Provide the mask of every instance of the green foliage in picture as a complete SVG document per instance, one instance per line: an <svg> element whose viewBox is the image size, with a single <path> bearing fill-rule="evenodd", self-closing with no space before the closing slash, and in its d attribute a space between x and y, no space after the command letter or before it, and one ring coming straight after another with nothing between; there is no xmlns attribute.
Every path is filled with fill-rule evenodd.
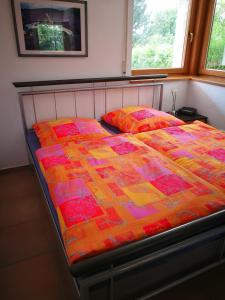
<svg viewBox="0 0 225 300"><path fill-rule="evenodd" d="M43 24L39 24L37 29L38 35L39 46L40 50L54 50L63 51L64 49L63 33L62 29L62 25L55 25Z"/></svg>

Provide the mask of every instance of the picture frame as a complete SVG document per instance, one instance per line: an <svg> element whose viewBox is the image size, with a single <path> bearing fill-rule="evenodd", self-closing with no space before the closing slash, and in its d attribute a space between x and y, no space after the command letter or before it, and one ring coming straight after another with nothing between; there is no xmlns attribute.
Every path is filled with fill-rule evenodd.
<svg viewBox="0 0 225 300"><path fill-rule="evenodd" d="M11 0L17 46L18 54L19 56L42 57L74 57L87 57L88 53L87 2L79 0L68 0L64 1L54 0Z"/></svg>

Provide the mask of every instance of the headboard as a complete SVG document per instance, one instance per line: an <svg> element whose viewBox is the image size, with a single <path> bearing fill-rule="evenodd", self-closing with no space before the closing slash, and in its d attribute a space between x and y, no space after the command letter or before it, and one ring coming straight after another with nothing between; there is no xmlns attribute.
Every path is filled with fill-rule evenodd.
<svg viewBox="0 0 225 300"><path fill-rule="evenodd" d="M30 129L34 123L45 120L56 119L64 117L83 117L100 119L102 115L111 110L130 105L147 105L161 110L163 93L163 83L158 82L154 83L141 84L125 82L109 83L103 82L101 83L79 84L71 88L61 89L57 86L55 89L47 90L40 90L24 92L20 92L20 102L22 115L25 129Z"/></svg>

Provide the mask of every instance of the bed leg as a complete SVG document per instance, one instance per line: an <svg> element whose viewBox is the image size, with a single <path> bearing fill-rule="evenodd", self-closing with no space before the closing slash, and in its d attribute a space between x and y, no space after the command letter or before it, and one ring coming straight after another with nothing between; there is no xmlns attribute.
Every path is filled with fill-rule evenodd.
<svg viewBox="0 0 225 300"><path fill-rule="evenodd" d="M224 239L222 247L220 252L219 259L220 260L222 260L224 258L225 248L225 239Z"/></svg>
<svg viewBox="0 0 225 300"><path fill-rule="evenodd" d="M114 267L112 264L110 267L111 274L110 277L110 300L114 300L114 282L113 271Z"/></svg>

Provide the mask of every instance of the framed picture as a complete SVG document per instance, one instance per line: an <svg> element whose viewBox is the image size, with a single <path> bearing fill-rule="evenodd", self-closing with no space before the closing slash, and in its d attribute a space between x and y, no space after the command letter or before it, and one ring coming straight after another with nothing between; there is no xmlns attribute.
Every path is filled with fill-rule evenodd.
<svg viewBox="0 0 225 300"><path fill-rule="evenodd" d="M16 36L18 52L18 56L88 56L87 27L87 1L70 0L64 1L28 0L11 0L13 12Z"/></svg>

